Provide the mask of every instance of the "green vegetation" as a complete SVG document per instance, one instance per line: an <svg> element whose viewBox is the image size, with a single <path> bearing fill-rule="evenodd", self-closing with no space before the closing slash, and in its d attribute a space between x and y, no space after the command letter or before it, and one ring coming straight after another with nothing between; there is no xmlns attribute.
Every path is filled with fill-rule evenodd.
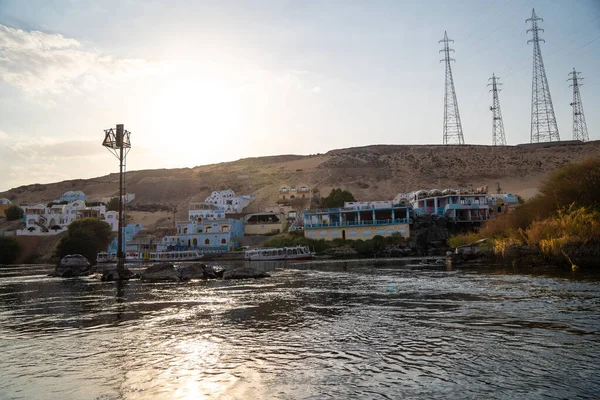
<svg viewBox="0 0 600 400"><path fill-rule="evenodd" d="M14 262L17 258L20 247L19 243L12 237L8 237L0 236L0 264L10 264Z"/></svg>
<svg viewBox="0 0 600 400"><path fill-rule="evenodd" d="M85 218L74 221L70 224L68 228L67 236L63 237L57 246L55 254L59 259L69 254L80 254L87 258L91 263L95 262L98 251L105 251L112 240L114 235L109 224L96 218Z"/></svg>
<svg viewBox="0 0 600 400"><path fill-rule="evenodd" d="M106 207L106 210L109 211L118 211L119 205L119 198L117 197L113 197L109 202Z"/></svg>
<svg viewBox="0 0 600 400"><path fill-rule="evenodd" d="M343 207L344 202L352 202L356 201L354 197L351 192L337 188L331 190L330 195L321 199L321 204L323 208L336 208Z"/></svg>
<svg viewBox="0 0 600 400"><path fill-rule="evenodd" d="M11 221L18 220L24 217L24 211L18 206L16 205L12 205L6 209L5 212L6 217L8 221Z"/></svg>
<svg viewBox="0 0 600 400"><path fill-rule="evenodd" d="M331 241L309 239L301 236L291 235L280 237L276 237L264 244L265 247L290 247L299 245L308 246L311 250L318 254L325 254L329 249L342 248L349 248L355 250L359 256L367 257L380 256L385 255L386 246L407 246L407 240L397 233L387 237L378 235L369 240L351 240L335 239Z"/></svg>
<svg viewBox="0 0 600 400"><path fill-rule="evenodd" d="M542 257L557 262L571 263L576 262L578 257L594 257L600 243L600 159L589 159L582 162L569 164L559 168L540 186L538 195L521 205L511 213L498 215L495 219L487 221L477 232L454 236L448 240L448 245L452 247L472 243L481 238L489 238L497 255L505 256L508 249L515 246L528 246L536 250Z"/></svg>

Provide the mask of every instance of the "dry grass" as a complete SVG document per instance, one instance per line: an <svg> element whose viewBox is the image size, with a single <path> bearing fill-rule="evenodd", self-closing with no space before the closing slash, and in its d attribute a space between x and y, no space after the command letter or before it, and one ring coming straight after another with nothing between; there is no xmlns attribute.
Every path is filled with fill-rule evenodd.
<svg viewBox="0 0 600 400"><path fill-rule="evenodd" d="M540 221L535 221L526 231L526 240L528 245L538 247L544 255L551 256L567 255L568 249L573 244L583 244L600 240L600 212L581 207L577 208L573 206L567 209L560 210L556 216Z"/></svg>
<svg viewBox="0 0 600 400"><path fill-rule="evenodd" d="M540 187L540 193L511 213L498 215L495 219L488 220L477 232L455 236L448 240L448 244L452 247L473 242L481 238L487 238L492 241L495 254L504 256L507 249L515 245L527 245L538 249L543 256L570 259L569 252L584 247L590 243L600 243L600 159L588 159L581 162L568 165L557 169Z"/></svg>

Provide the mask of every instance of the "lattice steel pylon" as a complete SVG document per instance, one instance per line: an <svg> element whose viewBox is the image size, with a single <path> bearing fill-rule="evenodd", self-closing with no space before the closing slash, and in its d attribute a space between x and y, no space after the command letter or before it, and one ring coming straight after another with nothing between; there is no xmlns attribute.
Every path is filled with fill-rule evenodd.
<svg viewBox="0 0 600 400"><path fill-rule="evenodd" d="M580 83L577 81L585 78L578 77L579 72L577 72L573 67L573 72L569 73L570 77L567 81L572 81L571 85L573 88L573 102L569 104L573 107L573 140L580 140L584 142L589 141L588 131L579 90Z"/></svg>
<svg viewBox="0 0 600 400"><path fill-rule="evenodd" d="M539 38L539 31L545 31L537 26L537 22L544 19L537 17L533 8L532 17L525 21L532 23L532 28L527 30L527 33L532 32L533 38L527 41L533 43L533 68L532 91L531 124L531 143L554 141L560 141L560 138L548 84L543 62L539 41L544 41L546 40Z"/></svg>
<svg viewBox="0 0 600 400"><path fill-rule="evenodd" d="M449 42L454 42L453 40L449 39L446 32L444 34L444 38L437 43L444 43L444 48L438 52L444 52L445 58L439 62L445 61L445 86L444 111L443 144L457 144L462 145L464 144L464 140L462 128L454 85L450 62L455 60L450 57L450 53L455 51L449 47Z"/></svg>
<svg viewBox="0 0 600 400"><path fill-rule="evenodd" d="M498 93L499 89L498 86L503 84L496 81L500 79L493 74L492 78L488 78L493 82L488 84L488 86L492 86L491 92L493 97L492 106L489 107L493 114L492 142L493 146L506 146L506 141L503 122L502 117L499 100Z"/></svg>

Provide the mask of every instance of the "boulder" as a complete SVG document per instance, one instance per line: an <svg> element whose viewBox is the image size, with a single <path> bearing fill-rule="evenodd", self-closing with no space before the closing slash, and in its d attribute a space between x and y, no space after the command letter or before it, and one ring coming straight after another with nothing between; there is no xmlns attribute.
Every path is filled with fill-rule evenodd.
<svg viewBox="0 0 600 400"><path fill-rule="evenodd" d="M207 266L205 265L203 269L203 273L204 273L203 279L215 279L222 278L223 276L224 270L221 268L216 269L215 267L211 266Z"/></svg>
<svg viewBox="0 0 600 400"><path fill-rule="evenodd" d="M122 280L139 279L141 275L133 273L133 272L126 268L119 274L117 268L117 265L105 266L102 270L101 281L115 281Z"/></svg>
<svg viewBox="0 0 600 400"><path fill-rule="evenodd" d="M222 278L222 272L214 267L212 266L208 266L204 264L197 263L195 264L185 265L179 268L180 279L185 281L192 279L215 279ZM219 277L219 271L221 272L221 275Z"/></svg>
<svg viewBox="0 0 600 400"><path fill-rule="evenodd" d="M87 259L83 256L79 254L72 255L68 255L62 258L59 263L56 267L55 271L51 276L62 277L68 278L66 277L86 276L92 274L92 269L91 265Z"/></svg>
<svg viewBox="0 0 600 400"><path fill-rule="evenodd" d="M223 275L224 280L236 279L240 279L261 278L270 277L269 273L259 271L254 267L249 266L245 266L225 271Z"/></svg>
<svg viewBox="0 0 600 400"><path fill-rule="evenodd" d="M173 264L168 263L149 266L141 275L141 279L147 281L172 281L176 282L180 280L180 274Z"/></svg>
<svg viewBox="0 0 600 400"><path fill-rule="evenodd" d="M185 265L180 267L179 272L180 279L184 281L194 279L205 279L205 272L204 272L206 265L198 263L193 263L195 264L191 264Z"/></svg>

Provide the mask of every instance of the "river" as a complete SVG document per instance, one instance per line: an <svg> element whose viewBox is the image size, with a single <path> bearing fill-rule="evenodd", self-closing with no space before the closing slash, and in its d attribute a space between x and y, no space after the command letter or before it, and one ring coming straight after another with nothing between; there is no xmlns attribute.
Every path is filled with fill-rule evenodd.
<svg viewBox="0 0 600 400"><path fill-rule="evenodd" d="M526 272L481 266L451 270L402 261L364 262L320 262L285 265L262 263L273 277L254 281L196 281L185 283L104 282L91 278L65 279L46 277L53 267L46 265L0 267L0 399L341 399L591 399L600 397L600 274L547 269Z"/></svg>

